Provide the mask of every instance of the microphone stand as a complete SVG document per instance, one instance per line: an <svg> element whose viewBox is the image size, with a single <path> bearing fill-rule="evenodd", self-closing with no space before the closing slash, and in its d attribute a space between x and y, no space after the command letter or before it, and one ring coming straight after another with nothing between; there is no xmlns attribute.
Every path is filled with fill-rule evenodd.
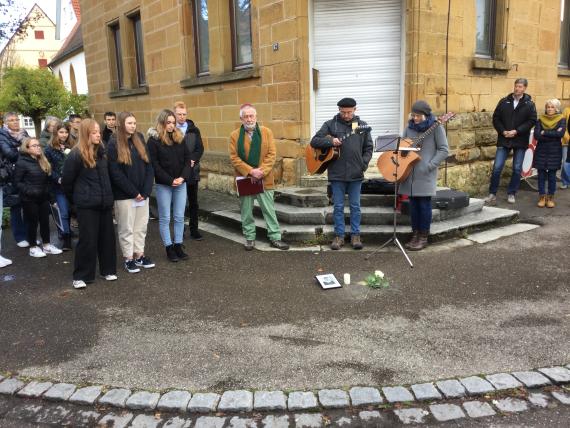
<svg viewBox="0 0 570 428"><path fill-rule="evenodd" d="M401 137L398 137L397 140L396 148L393 152L396 160L393 160L395 166L395 170L394 175L396 179L395 182L393 198L393 233L391 237L385 242L376 250L368 254L365 258L367 260L374 254L392 242L400 251L404 256L411 268L415 267L414 266L404 248L397 237L397 206L398 176L398 171L400 151L400 147Z"/></svg>

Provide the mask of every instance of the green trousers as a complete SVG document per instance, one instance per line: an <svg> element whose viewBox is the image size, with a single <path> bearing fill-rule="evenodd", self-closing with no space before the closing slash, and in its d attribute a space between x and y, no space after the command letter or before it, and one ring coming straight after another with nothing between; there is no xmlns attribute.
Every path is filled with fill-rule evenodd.
<svg viewBox="0 0 570 428"><path fill-rule="evenodd" d="M268 233L268 238L272 241L281 239L281 234L279 224L276 216L274 204L274 190L266 190L265 192L255 195L251 195L239 197L241 216L242 230L246 240L255 240L256 236L256 228L253 213L254 201L256 198L259 204L265 221L267 225Z"/></svg>

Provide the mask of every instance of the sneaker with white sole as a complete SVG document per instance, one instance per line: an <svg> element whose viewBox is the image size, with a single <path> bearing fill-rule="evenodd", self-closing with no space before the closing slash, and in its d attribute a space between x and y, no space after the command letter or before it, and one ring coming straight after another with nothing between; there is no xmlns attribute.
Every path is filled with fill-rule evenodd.
<svg viewBox="0 0 570 428"><path fill-rule="evenodd" d="M516 201L515 196L514 194L509 194L507 198L507 202L511 204L515 204Z"/></svg>
<svg viewBox="0 0 570 428"><path fill-rule="evenodd" d="M496 195L494 194L489 194L487 198L484 199L485 204L490 205L496 205L497 201Z"/></svg>
<svg viewBox="0 0 570 428"><path fill-rule="evenodd" d="M137 265L134 259L129 259L131 260L126 260L124 264L126 270L130 273L136 273L140 272L140 268Z"/></svg>
<svg viewBox="0 0 570 428"><path fill-rule="evenodd" d="M108 281L114 281L118 279L117 275L111 274L107 274L109 275L101 275L101 277Z"/></svg>
<svg viewBox="0 0 570 428"><path fill-rule="evenodd" d="M87 284L84 281L80 280L73 280L73 286L76 290L77 289L85 288Z"/></svg>
<svg viewBox="0 0 570 428"><path fill-rule="evenodd" d="M24 240L17 242L17 246L21 248L25 248L29 247L29 244L27 240Z"/></svg>
<svg viewBox="0 0 570 428"><path fill-rule="evenodd" d="M41 258L46 257L46 253L39 247L35 246L29 249L29 255L32 257Z"/></svg>
<svg viewBox="0 0 570 428"><path fill-rule="evenodd" d="M146 268L144 269L154 268L156 264L152 262L150 258L145 256L141 256L140 258L134 260L136 266Z"/></svg>
<svg viewBox="0 0 570 428"><path fill-rule="evenodd" d="M43 249L44 253L54 255L61 254L62 252L62 250L49 243L45 245L44 244Z"/></svg>
<svg viewBox="0 0 570 428"><path fill-rule="evenodd" d="M12 260L5 258L1 256L0 257L0 268L3 268L12 264Z"/></svg>
<svg viewBox="0 0 570 428"><path fill-rule="evenodd" d="M566 184L562 183L560 186L560 189L568 189L569 186Z"/></svg>

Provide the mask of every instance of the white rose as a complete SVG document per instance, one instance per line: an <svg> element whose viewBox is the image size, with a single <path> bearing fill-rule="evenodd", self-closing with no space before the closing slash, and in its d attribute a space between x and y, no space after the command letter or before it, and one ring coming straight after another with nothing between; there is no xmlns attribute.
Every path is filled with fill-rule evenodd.
<svg viewBox="0 0 570 428"><path fill-rule="evenodd" d="M381 279L385 276L383 272L379 270L376 270L375 272L375 276Z"/></svg>

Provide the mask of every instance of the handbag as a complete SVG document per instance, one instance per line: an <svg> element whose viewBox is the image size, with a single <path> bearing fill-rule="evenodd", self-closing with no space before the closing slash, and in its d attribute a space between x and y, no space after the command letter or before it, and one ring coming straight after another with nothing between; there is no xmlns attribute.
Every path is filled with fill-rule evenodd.
<svg viewBox="0 0 570 428"><path fill-rule="evenodd" d="M0 161L0 185L4 185L10 182L12 178L14 170L14 164L4 158L3 157Z"/></svg>

